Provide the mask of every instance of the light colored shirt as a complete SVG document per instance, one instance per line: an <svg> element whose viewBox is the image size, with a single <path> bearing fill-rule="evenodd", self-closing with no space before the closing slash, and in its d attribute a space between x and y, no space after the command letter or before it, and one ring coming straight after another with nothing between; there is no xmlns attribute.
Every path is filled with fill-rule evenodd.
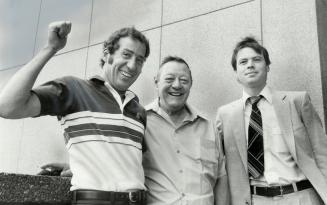
<svg viewBox="0 0 327 205"><path fill-rule="evenodd" d="M147 113L147 126L145 134L145 139L147 151L144 153L143 162L145 173L145 183L149 193L146 204L155 205L163 204L168 205L200 205L212 205L214 201L213 191L218 178L226 175L224 160L222 153L220 141L217 137L213 123L212 123L189 106L187 106L189 113L185 118L180 126L176 127L169 117L158 105L158 101L156 100L146 107Z"/></svg>
<svg viewBox="0 0 327 205"><path fill-rule="evenodd" d="M265 165L264 176L257 179L251 179L251 184L254 185L272 186L273 185L283 185L288 184L306 179L306 178L297 165L290 153L286 143L285 144L283 133L279 126L277 117L273 106L271 89L266 85L259 95L262 95L263 97L258 103L258 107L261 113L262 119L263 132L264 146L264 159ZM252 105L249 99L250 95L248 95L244 90L242 99L244 104L244 112L245 122L246 136L248 140L248 133L249 121L252 109Z"/></svg>

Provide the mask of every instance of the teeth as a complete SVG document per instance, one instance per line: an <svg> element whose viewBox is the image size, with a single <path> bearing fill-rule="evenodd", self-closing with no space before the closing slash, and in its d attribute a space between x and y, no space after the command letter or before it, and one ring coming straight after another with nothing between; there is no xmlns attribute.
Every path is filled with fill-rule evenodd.
<svg viewBox="0 0 327 205"><path fill-rule="evenodd" d="M170 95L175 96L182 96L182 94L180 93L169 93Z"/></svg>
<svg viewBox="0 0 327 205"><path fill-rule="evenodd" d="M122 71L122 75L123 75L130 78L132 77L132 75L126 72Z"/></svg>

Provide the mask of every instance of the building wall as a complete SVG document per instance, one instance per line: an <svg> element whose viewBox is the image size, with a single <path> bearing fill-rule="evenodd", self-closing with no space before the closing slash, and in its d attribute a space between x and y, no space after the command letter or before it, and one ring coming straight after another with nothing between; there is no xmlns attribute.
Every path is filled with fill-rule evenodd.
<svg viewBox="0 0 327 205"><path fill-rule="evenodd" d="M151 53L146 62L139 80L130 88L139 95L142 104L148 104L156 95L153 80L161 59L167 55L177 55L183 57L190 65L193 75L194 83L190 95L189 102L213 119L218 107L240 97L242 90L240 85L236 82L234 72L230 64L230 60L233 48L242 37L249 35L255 36L270 52L272 63L269 75L269 85L274 88L286 90L307 90L311 96L314 105L320 116L324 120L321 64L318 39L316 1L312 0L305 1L261 0L115 0L36 0L32 1L12 0L1 0L0 5L0 25L2 29L0 37L0 90L10 77L35 55L45 44L47 36L47 26L50 22L58 20L70 20L73 25L66 47L55 56L44 68L37 80L36 85L60 76L71 75L85 78L101 72L98 66L103 41L114 31L124 26L134 25L150 39ZM0 119L0 171L33 174L39 171L39 167L45 163L68 160L61 131L55 117L42 117L37 119L10 120ZM323 0L317 1L326 7Z"/></svg>

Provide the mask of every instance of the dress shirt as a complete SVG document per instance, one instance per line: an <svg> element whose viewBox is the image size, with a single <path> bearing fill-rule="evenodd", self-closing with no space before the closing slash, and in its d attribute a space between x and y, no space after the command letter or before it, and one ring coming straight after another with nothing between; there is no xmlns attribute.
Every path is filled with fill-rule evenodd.
<svg viewBox="0 0 327 205"><path fill-rule="evenodd" d="M259 95L261 95L264 97L258 102L258 107L261 113L262 119L263 130L264 148L264 155L265 167L264 176L259 178L255 180L251 178L251 184L254 185L272 186L273 185L283 185L288 184L306 179L306 178L297 165L290 153L286 143L285 144L283 133L279 126L277 117L273 106L271 89L266 85ZM244 90L242 98L244 106L244 115L245 121L246 136L248 139L248 130L249 122L252 106L249 99L250 95L248 95Z"/></svg>
<svg viewBox="0 0 327 205"><path fill-rule="evenodd" d="M176 127L169 117L167 113L158 106L158 100L156 100L146 107L147 113L147 126L145 135L145 139L147 150L144 154L143 161L143 165L145 170L146 180L145 184L149 192L147 202L151 205L157 205L161 204L170 205L177 204L182 205L196 205L200 204L205 205L212 205L214 201L213 191L218 178L226 175L223 155L221 152L221 145L212 123L189 106L186 106L188 113L180 126Z"/></svg>

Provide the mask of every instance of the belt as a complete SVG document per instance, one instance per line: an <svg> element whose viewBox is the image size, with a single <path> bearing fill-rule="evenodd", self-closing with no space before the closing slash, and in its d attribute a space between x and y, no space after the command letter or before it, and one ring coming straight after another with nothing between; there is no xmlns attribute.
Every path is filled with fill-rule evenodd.
<svg viewBox="0 0 327 205"><path fill-rule="evenodd" d="M138 191L130 192L116 192L108 191L88 190L76 190L72 192L72 201L75 202L81 200L94 200L99 201L118 202L116 201L122 202L141 203L145 203L146 201L146 192L142 190Z"/></svg>
<svg viewBox="0 0 327 205"><path fill-rule="evenodd" d="M278 186L266 187L250 186L251 192L251 194L269 197L280 196L280 195L289 194L294 192L299 191L313 187L309 180L304 180L299 182L290 184L288 185Z"/></svg>

